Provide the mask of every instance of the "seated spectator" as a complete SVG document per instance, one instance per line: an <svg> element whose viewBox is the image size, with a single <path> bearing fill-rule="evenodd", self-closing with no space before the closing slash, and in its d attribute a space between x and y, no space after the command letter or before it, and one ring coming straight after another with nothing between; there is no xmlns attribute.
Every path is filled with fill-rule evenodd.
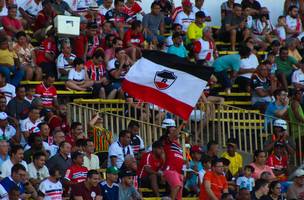
<svg viewBox="0 0 304 200"><path fill-rule="evenodd" d="M263 172L269 172L271 176L272 179L275 179L275 177L273 173L271 168L266 164L266 152L262 150L256 150L254 153L253 161L250 165L254 168L254 171L252 177L256 180L260 179Z"/></svg>
<svg viewBox="0 0 304 200"><path fill-rule="evenodd" d="M203 35L203 31L206 26L205 21L205 17L206 19L205 13L201 11L195 13L195 20L189 24L187 31L187 42L192 44L200 39Z"/></svg>
<svg viewBox="0 0 304 200"><path fill-rule="evenodd" d="M20 9L18 9L23 19L26 20L26 21L29 26L35 22L35 18L39 15L38 14L42 9L42 0L31 0L33 1L28 1L23 4L23 5L18 8Z"/></svg>
<svg viewBox="0 0 304 200"><path fill-rule="evenodd" d="M73 69L73 62L76 57L75 55L71 53L72 51L70 44L66 42L63 42L62 47L62 52L57 58L57 62L58 78L61 80L66 80L70 70Z"/></svg>
<svg viewBox="0 0 304 200"><path fill-rule="evenodd" d="M38 191L38 197L41 198L47 199L48 198L54 198L54 199L58 198L58 199L62 198L63 192L63 190L61 182L59 181L60 177L60 173L59 169L53 168L55 169L50 169L49 172L50 176L42 181L39 186ZM53 191L56 190L56 192Z"/></svg>
<svg viewBox="0 0 304 200"><path fill-rule="evenodd" d="M55 81L55 76L52 74L46 74L41 84L40 84L36 86L35 97L39 97L42 99L42 103L44 108L55 108L58 106L57 95L57 91L53 84Z"/></svg>
<svg viewBox="0 0 304 200"><path fill-rule="evenodd" d="M70 70L69 71L68 76L68 80L65 85L66 85L67 89L81 91L85 91L91 88L93 84L93 81L89 79L87 72L84 68L84 61L81 59L76 58L73 63L74 68Z"/></svg>
<svg viewBox="0 0 304 200"><path fill-rule="evenodd" d="M92 194L95 194L95 200L102 200L101 191L100 186L99 188L98 184L100 180L100 173L95 170L91 170L89 171L88 171L86 180L82 182L76 184L72 187L71 196L72 198L77 199L92 199Z"/></svg>
<svg viewBox="0 0 304 200"><path fill-rule="evenodd" d="M187 194L191 194L195 195L199 194L199 187L202 183L199 178L199 172L203 170L203 167L201 161L202 154L202 150L200 146L196 145L193 145L190 150L192 160L190 160L189 166L188 168L189 172L187 173L187 177L185 185L185 189Z"/></svg>
<svg viewBox="0 0 304 200"><path fill-rule="evenodd" d="M32 162L28 165L29 175L30 181L35 188L39 188L38 187L43 180L49 177L49 173L48 169L45 165L46 161L46 157L45 153L41 152L35 152L33 155L33 162Z"/></svg>
<svg viewBox="0 0 304 200"><path fill-rule="evenodd" d="M250 8L250 13L254 18L255 20L258 15L261 8L261 7L260 3L256 0L242 0L241 5L243 8L248 7Z"/></svg>
<svg viewBox="0 0 304 200"><path fill-rule="evenodd" d="M48 123L49 129L50 129L50 133L53 134L53 131L57 130L61 130L65 133L67 134L70 130L70 127L67 121L67 115L66 117L67 112L67 108L66 105L62 105L64 104L60 105L59 106L57 114L58 115L55 115L53 110L52 109L48 109L46 110L45 119Z"/></svg>
<svg viewBox="0 0 304 200"><path fill-rule="evenodd" d="M285 0L284 3L284 13L285 15L288 14L288 9L290 6L294 6L293 5L298 7L299 9L300 16L304 15L303 14L304 9L303 4L304 3L303 0Z"/></svg>
<svg viewBox="0 0 304 200"><path fill-rule="evenodd" d="M147 14L145 14L142 21L143 27L143 31L145 38L148 42L159 42L163 40L162 34L163 36L164 32L164 17L160 12L160 6L157 2L153 2L151 5L151 12Z"/></svg>
<svg viewBox="0 0 304 200"><path fill-rule="evenodd" d="M302 57L297 49L297 48L299 44L299 43L298 39L294 38L291 38L286 41L286 45L288 49L288 56L290 56L294 58L299 62L302 60Z"/></svg>
<svg viewBox="0 0 304 200"><path fill-rule="evenodd" d="M194 48L196 62L199 64L205 64L205 62L208 66L212 66L213 63L215 58L217 58L217 51L216 46L214 40L212 36L212 28L208 27L207 27L203 29L203 34L202 38L198 39L198 40L195 44L195 50Z"/></svg>
<svg viewBox="0 0 304 200"><path fill-rule="evenodd" d="M103 2L99 7L99 13L104 16L105 16L108 11L112 9L113 9L112 4L113 4L113 0L104 0Z"/></svg>
<svg viewBox="0 0 304 200"><path fill-rule="evenodd" d="M42 71L40 67L36 66L36 61L35 57L34 48L29 42L27 38L27 36L24 31L16 33L16 37L17 41L13 46L14 51L17 55L19 59L20 65L21 68L25 70L25 80L33 80L35 74L35 80L37 81L41 81L42 79Z"/></svg>
<svg viewBox="0 0 304 200"><path fill-rule="evenodd" d="M272 95L275 90L276 90L276 85L273 85L269 79L269 70L265 64L260 64L257 69L257 72L252 75L251 80L251 86L252 96L251 100L253 107L255 107L263 111L265 111L265 110L269 103L273 101Z"/></svg>
<svg viewBox="0 0 304 200"><path fill-rule="evenodd" d="M229 170L229 171L233 177L236 177L241 173L243 165L243 160L242 155L235 151L237 151L237 142L235 138L229 138L226 143L227 147L227 151L222 154L221 157L228 159L230 161Z"/></svg>
<svg viewBox="0 0 304 200"><path fill-rule="evenodd" d="M15 86L19 85L24 76L24 72L22 68L21 70L20 68L17 55L14 52L14 51L9 48L9 45L8 40L6 36L0 36L0 73L1 71L4 75L7 82L10 83ZM11 77L11 73L13 73L12 79Z"/></svg>
<svg viewBox="0 0 304 200"><path fill-rule="evenodd" d="M233 10L233 14L226 16L222 23L222 27L220 31L220 39L224 41L225 42L230 42L232 51L235 51L236 47L236 42L241 42L246 40L250 35L250 31L246 27L246 23L242 16L242 9L240 4L235 4Z"/></svg>
<svg viewBox="0 0 304 200"><path fill-rule="evenodd" d="M59 130L55 130L53 133L53 143L50 145L49 150L50 148L50 153L49 158L50 158L57 154L57 153L59 149L59 144L64 141L65 141L65 135L63 131Z"/></svg>
<svg viewBox="0 0 304 200"><path fill-rule="evenodd" d="M282 187L280 182L278 181L272 181L269 185L269 190L268 194L265 199L267 200L280 199L284 198L283 195Z"/></svg>
<svg viewBox="0 0 304 200"><path fill-rule="evenodd" d="M197 13L199 11L205 12L204 13L206 17L205 19L208 23L209 22L211 21L211 17L207 12L205 8L203 7L204 1L205 0L195 0L195 3L192 7L192 11L193 13Z"/></svg>
<svg viewBox="0 0 304 200"><path fill-rule="evenodd" d="M142 26L140 21L134 20L131 25L131 29L129 29L125 32L124 37L124 46L127 47L137 48L142 48L144 45L144 37L142 33Z"/></svg>
<svg viewBox="0 0 304 200"><path fill-rule="evenodd" d="M183 1L182 2L182 6L183 10L177 14L176 19L175 17L174 23L176 23L182 25L182 30L185 32L187 32L189 26L195 19L195 14L192 10L192 4L189 0L185 0Z"/></svg>
<svg viewBox="0 0 304 200"><path fill-rule="evenodd" d="M89 140L86 140L85 143L84 152L85 154L83 158L84 160L83 166L87 168L88 170L92 170L93 169L98 170L100 167L99 160L98 156L94 154L94 145L93 141Z"/></svg>
<svg viewBox="0 0 304 200"><path fill-rule="evenodd" d="M106 69L104 61L104 54L102 50L97 50L93 55L93 56L92 60L88 61L85 65L86 70L89 78L90 79L94 81L93 88L93 96L96 97L105 99L106 98L112 99L115 98L117 91L118 90L114 89L112 84L106 75Z"/></svg>
<svg viewBox="0 0 304 200"><path fill-rule="evenodd" d="M86 52L84 52L86 55L86 59L91 59L95 51L101 47L101 39L99 34L98 33L98 26L96 22L92 22L87 24L87 28L86 32L87 42Z"/></svg>
<svg viewBox="0 0 304 200"><path fill-rule="evenodd" d="M253 177L252 179L252 175L254 172L254 168L252 166L248 165L247 164L244 168L243 172L243 176L239 176L236 181L236 184L238 188L238 191L245 189L249 191L249 192L253 191L253 189L255 182Z"/></svg>
<svg viewBox="0 0 304 200"><path fill-rule="evenodd" d="M56 155L47 160L46 166L47 166L49 170L54 169L58 169L60 173L60 177L63 178L64 178L67 169L72 165L72 161L70 157L69 156L71 152L71 145L67 142L64 141L59 144L59 149Z"/></svg>
<svg viewBox="0 0 304 200"><path fill-rule="evenodd" d="M47 154L46 150L43 145L41 136L36 133L31 133L31 134L28 139L28 143L26 147L25 146L24 159L27 163L28 164L32 162L33 162L33 155L37 152L42 152L46 155L48 155L48 152Z"/></svg>
<svg viewBox="0 0 304 200"><path fill-rule="evenodd" d="M108 167L106 171L106 180L102 181L99 185L101 189L101 193L103 198L103 200L117 200L119 199L118 194L119 196L119 185L117 184L118 178L119 169L115 167Z"/></svg>
<svg viewBox="0 0 304 200"><path fill-rule="evenodd" d="M132 19L130 20L135 20L137 19L137 15L141 14L144 15L144 11L143 13L141 6L134 0L127 0L125 3L125 8L124 6L125 13Z"/></svg>
<svg viewBox="0 0 304 200"><path fill-rule="evenodd" d="M5 31L8 36L12 37L16 36L14 35L19 32L24 30L22 24L20 20L16 18L17 10L17 6L18 5L14 4L7 7L8 11L8 15L3 17L2 16L1 22Z"/></svg>
<svg viewBox="0 0 304 200"><path fill-rule="evenodd" d="M252 17L250 12L250 8L248 7L244 7L242 8L243 12L243 16L246 22L246 27L250 30L252 30L254 23L254 21Z"/></svg>
<svg viewBox="0 0 304 200"><path fill-rule="evenodd" d="M126 155L134 155L133 152L131 145L130 147L131 138L131 134L129 131L125 130L124 130L119 133L119 137L118 141L115 142L110 145L108 152L109 156L108 157L108 167L114 166L120 169L124 161Z"/></svg>
<svg viewBox="0 0 304 200"><path fill-rule="evenodd" d="M104 162L107 161L108 155L109 146L112 144L113 140L113 136L112 132L106 129L103 124L104 123L104 119L99 115L101 114L97 114L90 120L89 124L90 128L89 134L89 138L93 138L94 147L95 151L99 157L100 165L103 166Z"/></svg>
<svg viewBox="0 0 304 200"><path fill-rule="evenodd" d="M234 4L234 0L228 0L224 2L221 5L221 20L222 22L226 19L224 18L230 15L233 14Z"/></svg>
<svg viewBox="0 0 304 200"><path fill-rule="evenodd" d="M73 11L69 5L69 4L62 0L57 0L52 2L52 6L54 10L57 15L64 15L65 12L67 12L71 14L72 15L76 15L77 17L77 13Z"/></svg>
<svg viewBox="0 0 304 200"><path fill-rule="evenodd" d="M212 161L212 171L206 173L204 177L204 181L202 185L200 187L200 192L199 199L202 200L220 199L223 192L224 193L228 193L228 184L226 179L224 175L223 174L223 166L224 168L223 161L220 159L216 159Z"/></svg>
<svg viewBox="0 0 304 200"><path fill-rule="evenodd" d="M289 186L287 193L287 198L288 200L301 199L303 198L304 188L304 170L302 169L297 169L294 173L293 183Z"/></svg>
<svg viewBox="0 0 304 200"><path fill-rule="evenodd" d="M274 146L274 151L268 157L266 162L267 164L272 170L275 176L281 181L287 181L288 177L287 171L288 169L288 157L285 153L285 146L283 143L277 142L276 142Z"/></svg>
<svg viewBox="0 0 304 200"><path fill-rule="evenodd" d="M182 38L180 34L181 33L175 33L172 35L173 45L169 47L167 53L173 54L180 57L185 58L189 57L188 56L188 53L186 49L182 43Z"/></svg>
<svg viewBox="0 0 304 200"><path fill-rule="evenodd" d="M171 46L173 45L172 35L177 32L177 33L181 33L180 34L184 39L184 33L182 31L182 26L179 24L173 24L171 30L172 34L166 38L165 43L165 48L166 46L165 50L166 50Z"/></svg>
<svg viewBox="0 0 304 200"><path fill-rule="evenodd" d="M21 121L20 122L20 131L22 132L23 136L21 143L25 145L26 143L27 139L31 133L37 132L35 129L37 128L39 123L41 123L40 116L40 109L33 107L31 107L27 118Z"/></svg>
<svg viewBox="0 0 304 200"><path fill-rule="evenodd" d="M251 199L258 200L265 198L269 191L269 182L266 180L262 179L258 179L255 184L253 192L251 194Z"/></svg>
<svg viewBox="0 0 304 200"><path fill-rule="evenodd" d="M83 125L79 122L72 122L71 127L71 128L70 132L66 134L65 141L71 144L72 148L74 148L76 144L76 141L80 139L86 139L86 136L84 134ZM73 152L73 149L72 150Z"/></svg>
<svg viewBox="0 0 304 200"><path fill-rule="evenodd" d="M211 159L211 161L217 159L218 157L219 150L219 146L217 142L212 140L208 142L207 146L207 150L202 156L202 160L207 157Z"/></svg>
<svg viewBox="0 0 304 200"><path fill-rule="evenodd" d="M253 26L253 32L255 40L262 42L271 43L273 39L272 35L274 31L274 27L269 19L269 14L262 14L264 15L259 15L255 22Z"/></svg>
<svg viewBox="0 0 304 200"><path fill-rule="evenodd" d="M120 38L117 37L113 38L113 39L111 43L107 46L111 48L106 49L104 53L105 55L104 62L107 63L112 59L115 58L115 49L118 48L123 48L123 42ZM110 38L109 39L110 41Z"/></svg>
<svg viewBox="0 0 304 200"><path fill-rule="evenodd" d="M139 183L140 187L146 187L151 188L155 195L158 197L160 196L159 189L161 173L159 171L161 168L164 161L164 157L163 146L161 142L157 141L152 144L152 151L143 154L140 161L137 174L139 178Z"/></svg>
<svg viewBox="0 0 304 200"><path fill-rule="evenodd" d="M24 166L26 172L27 170L27 165L25 161L23 161L24 154L23 147L20 145L13 145L10 151L10 158L4 162L3 163L1 167L1 172L0 177L3 178L10 176L11 174L12 167L17 164L20 164Z"/></svg>
<svg viewBox="0 0 304 200"><path fill-rule="evenodd" d="M211 164L212 160L211 157L205 155L204 158L202 154L202 156L202 159L201 160L203 168L200 172L199 170L199 181L202 185L204 176L207 173L205 172L211 171L211 169L212 165L211 167L212 162Z"/></svg>
<svg viewBox="0 0 304 200"><path fill-rule="evenodd" d="M130 199L128 198L139 200L137 199L142 199L141 195L140 194L134 187L133 183L133 179L134 173L131 171L123 171L121 174L121 181L119 185L119 199L124 200Z"/></svg>
<svg viewBox="0 0 304 200"><path fill-rule="evenodd" d="M3 163L8 160L10 156L9 157L8 151L9 153L9 143L5 140L0 140L0 170L1 168Z"/></svg>
<svg viewBox="0 0 304 200"><path fill-rule="evenodd" d="M284 42L286 39L286 31L285 27L287 26L286 23L286 17L284 16L279 16L277 22L276 29L275 27L275 32L280 42Z"/></svg>
<svg viewBox="0 0 304 200"><path fill-rule="evenodd" d="M16 92L14 91L16 91L15 86L14 86L11 84L7 83L5 76L5 74L4 73L0 71L0 93L4 94L5 95L1 97L4 97L6 101L5 104L6 105L7 104L16 96ZM5 110L4 111L6 110L6 106L5 106Z"/></svg>
<svg viewBox="0 0 304 200"><path fill-rule="evenodd" d="M14 127L8 123L8 117L6 113L4 112L0 112L0 135L1 139L10 142L19 142L20 140L20 136L19 131L18 129L18 134Z"/></svg>
<svg viewBox="0 0 304 200"><path fill-rule="evenodd" d="M288 9L288 14L286 17L286 24L285 28L287 36L287 38L301 36L302 38L302 25L301 20L298 14L298 7L296 6L290 6Z"/></svg>
<svg viewBox="0 0 304 200"><path fill-rule="evenodd" d="M131 133L131 142L130 144L132 148L134 156L135 157L137 161L139 161L141 157L141 155L145 150L145 145L143 140L139 134L140 127L138 122L134 121L130 121L128 125L128 131L132 132Z"/></svg>
<svg viewBox="0 0 304 200"><path fill-rule="evenodd" d="M300 90L304 89L304 60L300 60L302 61L299 64L299 66L300 68L294 71L292 75L291 81L295 88Z"/></svg>
<svg viewBox="0 0 304 200"><path fill-rule="evenodd" d="M272 125L275 119L280 118L284 118L286 117L288 113L289 102L288 93L286 92L287 91L282 89L278 89L274 91L273 96L275 97L275 101L268 104L268 105L265 112L266 117L265 120L265 130L268 130L269 127L270 129L269 125Z"/></svg>
<svg viewBox="0 0 304 200"><path fill-rule="evenodd" d="M249 191L245 188L241 189L240 189L236 196L236 200L251 200L250 193L250 191Z"/></svg>
<svg viewBox="0 0 304 200"><path fill-rule="evenodd" d="M226 92L229 94L231 93L232 81L236 77L239 70L240 70L241 60L241 59L248 58L250 55L251 51L250 47L244 46L240 48L239 53L239 54L228 55L222 56L216 59L213 64L215 74L223 88L225 88ZM228 69L231 69L231 75L229 78L228 73Z"/></svg>

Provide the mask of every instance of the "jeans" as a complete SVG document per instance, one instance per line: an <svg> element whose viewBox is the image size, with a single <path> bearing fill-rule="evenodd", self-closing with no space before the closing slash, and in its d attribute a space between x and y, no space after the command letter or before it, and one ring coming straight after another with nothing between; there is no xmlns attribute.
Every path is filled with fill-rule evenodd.
<svg viewBox="0 0 304 200"><path fill-rule="evenodd" d="M219 82L222 86L224 88L231 88L232 86L231 80L229 79L228 74L226 70L218 72L215 72L215 74Z"/></svg>
<svg viewBox="0 0 304 200"><path fill-rule="evenodd" d="M6 82L11 84L15 86L18 86L23 78L24 78L25 72L23 69L19 69L17 70L15 66L11 67L4 66L0 65L0 72L4 74L6 79ZM11 78L11 73L13 73L13 78Z"/></svg>

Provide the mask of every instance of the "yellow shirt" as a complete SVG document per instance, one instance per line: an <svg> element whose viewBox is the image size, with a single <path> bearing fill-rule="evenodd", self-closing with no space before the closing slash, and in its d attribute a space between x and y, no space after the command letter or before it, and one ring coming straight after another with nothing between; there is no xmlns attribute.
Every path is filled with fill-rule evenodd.
<svg viewBox="0 0 304 200"><path fill-rule="evenodd" d="M193 39L196 40L201 39L203 35L203 31L206 26L206 25L207 24L203 23L202 27L198 27L195 23L196 22L192 22L189 26L187 32L187 38L189 41Z"/></svg>
<svg viewBox="0 0 304 200"><path fill-rule="evenodd" d="M230 161L229 170L233 176L235 176L239 170L239 168L242 168L243 166L243 161L242 156L238 153L236 152L234 157L230 157L227 152L225 152L220 156L223 157L229 160Z"/></svg>
<svg viewBox="0 0 304 200"><path fill-rule="evenodd" d="M294 57L298 62L302 60L302 57L296 48L294 51L288 50L288 55Z"/></svg>
<svg viewBox="0 0 304 200"><path fill-rule="evenodd" d="M3 64L9 64L10 66L14 66L14 58L17 58L16 54L12 51L10 51L7 49L4 50L0 49L0 65Z"/></svg>

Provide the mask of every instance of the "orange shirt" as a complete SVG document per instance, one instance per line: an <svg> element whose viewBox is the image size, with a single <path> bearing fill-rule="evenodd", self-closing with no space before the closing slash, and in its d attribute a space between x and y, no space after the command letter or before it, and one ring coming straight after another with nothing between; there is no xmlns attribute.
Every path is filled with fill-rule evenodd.
<svg viewBox="0 0 304 200"><path fill-rule="evenodd" d="M228 184L226 179L224 175L219 175L212 171L210 171L206 173L204 177L204 182L206 181L210 181L211 185L211 189L217 198L220 199L222 194L225 189L228 189ZM202 200L208 200L211 198L209 198L205 189L204 184L201 184L199 199Z"/></svg>

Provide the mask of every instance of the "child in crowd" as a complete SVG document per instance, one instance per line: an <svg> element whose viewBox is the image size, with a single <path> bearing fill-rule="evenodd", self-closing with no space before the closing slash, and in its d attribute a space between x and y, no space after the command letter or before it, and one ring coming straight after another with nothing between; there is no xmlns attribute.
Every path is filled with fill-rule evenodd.
<svg viewBox="0 0 304 200"><path fill-rule="evenodd" d="M286 29L285 31L286 24L286 20L285 16L279 16L278 18L278 22L276 28L276 32L277 36L282 44L286 39Z"/></svg>
<svg viewBox="0 0 304 200"><path fill-rule="evenodd" d="M204 169L203 168L201 161L202 154L202 150L200 146L196 145L194 145L190 150L192 159L189 164L190 171L188 172L186 181L185 188L190 194L194 194L194 195L199 193L199 185L203 183L201 182L200 181L199 176L199 172Z"/></svg>
<svg viewBox="0 0 304 200"><path fill-rule="evenodd" d="M254 184L254 178L252 178L252 175L254 171L254 168L252 166L248 165L244 167L244 169L243 176L238 177L236 183L236 184L238 188L238 190L245 188L246 189L251 192L253 190Z"/></svg>
<svg viewBox="0 0 304 200"><path fill-rule="evenodd" d="M206 172L211 171L211 166L212 158L208 156L206 156L202 158L202 161L203 169L199 171L199 183L203 184L201 183L203 183L203 179Z"/></svg>
<svg viewBox="0 0 304 200"><path fill-rule="evenodd" d="M183 58L186 58L188 53L186 49L182 43L182 38L181 34L176 32L172 35L173 45L169 47L167 53L173 54Z"/></svg>
<svg viewBox="0 0 304 200"><path fill-rule="evenodd" d="M106 173L106 180L100 183L101 190L102 192L103 200L118 200L119 189L119 185L117 184L118 176L119 171L118 168L112 166L112 167L107 168Z"/></svg>
<svg viewBox="0 0 304 200"><path fill-rule="evenodd" d="M84 68L84 62L82 59L78 58L76 58L73 63L74 67L74 68L69 71L68 80L66 83L67 90L68 89L80 91L85 91L92 87L94 83L93 81L89 79L87 73Z"/></svg>
<svg viewBox="0 0 304 200"><path fill-rule="evenodd" d="M142 199L141 195L138 192L134 187L133 184L133 179L134 173L131 171L122 171L121 176L121 181L119 185L119 199L122 200L128 200L132 199L133 200L137 200Z"/></svg>

